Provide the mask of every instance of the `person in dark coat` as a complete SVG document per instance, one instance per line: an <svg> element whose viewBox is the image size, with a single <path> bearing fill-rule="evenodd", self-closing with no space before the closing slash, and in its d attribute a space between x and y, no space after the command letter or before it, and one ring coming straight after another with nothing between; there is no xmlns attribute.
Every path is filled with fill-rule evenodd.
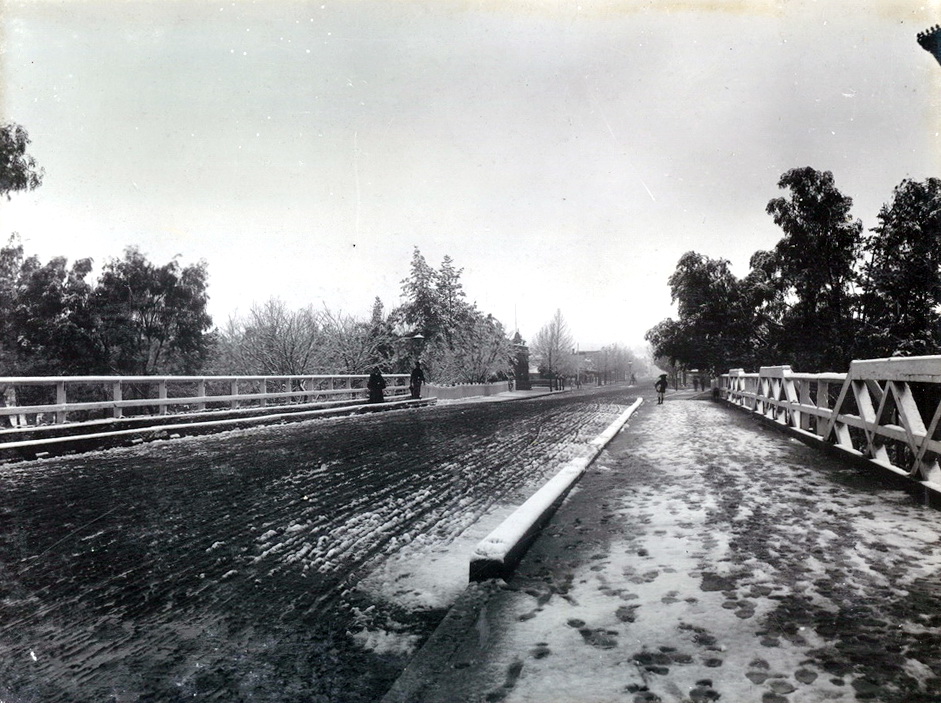
<svg viewBox="0 0 941 703"><path fill-rule="evenodd" d="M410 390L412 399L419 399L420 397L421 387L425 380L419 361L416 361L414 368L411 372L410 381Z"/></svg>
<svg viewBox="0 0 941 703"><path fill-rule="evenodd" d="M657 382L655 382L655 389L657 392L658 404L662 404L664 399L664 395L668 387L667 374L661 374Z"/></svg>
<svg viewBox="0 0 941 703"><path fill-rule="evenodd" d="M383 390L386 388L386 381L382 376L379 367L376 365L367 382L368 396L369 403L383 402L384 398Z"/></svg>

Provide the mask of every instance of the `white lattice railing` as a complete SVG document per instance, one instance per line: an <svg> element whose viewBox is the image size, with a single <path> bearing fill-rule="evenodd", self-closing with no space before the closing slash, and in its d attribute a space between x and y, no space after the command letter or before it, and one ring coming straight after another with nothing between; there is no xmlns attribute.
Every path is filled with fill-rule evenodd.
<svg viewBox="0 0 941 703"><path fill-rule="evenodd" d="M90 377L0 377L0 401L0 428L20 428L39 425L74 423L135 415L177 415L214 410L231 410L262 407L350 401L367 398L366 375L293 375L289 376L238 376ZM407 396L409 377L406 373L384 375L387 384L386 397Z"/></svg>
<svg viewBox="0 0 941 703"><path fill-rule="evenodd" d="M941 426L941 356L928 356L853 361L848 373L794 373L788 366L762 367L758 373L747 373L737 368L718 378L719 394L727 401L830 444L852 455L866 458L887 469L914 479L937 491L941 491Z"/></svg>

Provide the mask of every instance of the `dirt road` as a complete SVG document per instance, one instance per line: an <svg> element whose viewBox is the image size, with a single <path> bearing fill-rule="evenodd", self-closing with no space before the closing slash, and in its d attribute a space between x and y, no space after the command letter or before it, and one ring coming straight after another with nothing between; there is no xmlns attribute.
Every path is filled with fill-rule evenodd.
<svg viewBox="0 0 941 703"><path fill-rule="evenodd" d="M561 393L536 400L446 406L254 429L0 467L0 701L47 701L370 701L379 697L404 664L408 648L384 647L356 637L366 627L416 643L429 633L443 611L415 608L385 598L376 602L356 586L362 577L406 546L444 546L498 505L519 503L602 430L633 399L625 388Z"/></svg>

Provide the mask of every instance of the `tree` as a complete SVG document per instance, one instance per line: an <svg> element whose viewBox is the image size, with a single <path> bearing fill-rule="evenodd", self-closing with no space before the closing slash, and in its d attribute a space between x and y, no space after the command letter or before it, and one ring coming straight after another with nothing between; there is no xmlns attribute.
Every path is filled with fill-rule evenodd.
<svg viewBox="0 0 941 703"><path fill-rule="evenodd" d="M324 335L318 314L309 306L296 310L289 309L285 302L278 298L271 298L262 304L253 306L245 320L231 319L223 336L225 354L230 366L226 372L251 375L299 375L325 372Z"/></svg>
<svg viewBox="0 0 941 703"><path fill-rule="evenodd" d="M98 321L97 334L110 372L122 374L149 375L157 373L194 373L206 360L212 338L208 333L212 323L207 311L208 295L207 290L208 274L205 262L182 268L176 259L162 266L155 266L134 246L125 250L123 259L112 259L105 264L91 299L92 310Z"/></svg>
<svg viewBox="0 0 941 703"><path fill-rule="evenodd" d="M77 375L101 372L101 352L95 337L96 324L89 308L91 286L86 280L92 268L92 259L81 259L69 267L65 257L56 257L44 264L35 256L25 257L23 247L14 234L0 251L0 360L5 374L39 375L68 373Z"/></svg>
<svg viewBox="0 0 941 703"><path fill-rule="evenodd" d="M550 376L566 375L571 369L571 359L574 343L567 324L560 310L557 310L550 321L540 329L534 338L531 347L532 354L538 362L540 372Z"/></svg>
<svg viewBox="0 0 941 703"><path fill-rule="evenodd" d="M939 326L939 308L941 304L941 179L930 178L921 183L907 179L895 188L892 203L882 207L878 216L879 224L864 246L870 257L863 271L864 295L864 320L866 324L866 356L936 354L941 344L941 330Z"/></svg>
<svg viewBox="0 0 941 703"><path fill-rule="evenodd" d="M490 314L485 314L474 307L465 313L465 322L455 330L451 345L442 340L432 347L430 355L434 360L432 365L436 380L440 383L484 383L509 377L513 348L502 324Z"/></svg>
<svg viewBox="0 0 941 703"><path fill-rule="evenodd" d="M753 358L752 349L755 343L755 299L753 288L733 275L727 260L710 258L691 250L682 256L669 280L673 302L677 305L679 320L666 319L647 332L646 338L653 346L655 355L666 358L684 368L722 373L732 367L749 365Z"/></svg>
<svg viewBox="0 0 941 703"><path fill-rule="evenodd" d="M10 320L16 332L16 347L21 372L38 375L65 374L81 375L103 372L101 348L96 335L96 323L90 305L92 287L86 280L92 268L92 260L87 258L78 260L69 268L65 257L55 257L43 266L36 257L30 257L24 261L20 271L16 299L11 311Z"/></svg>
<svg viewBox="0 0 941 703"><path fill-rule="evenodd" d="M440 300L437 288L437 277L435 271L430 267L418 248L414 247L409 278L402 280L402 296L405 301L402 307L402 315L405 323L411 326L426 338L435 338L442 333L442 320Z"/></svg>
<svg viewBox="0 0 941 703"><path fill-rule="evenodd" d="M0 195L5 195L9 201L11 192L35 189L40 186L45 172L37 163L33 157L26 153L26 149L31 142L27 130L18 124L8 123L0 127Z"/></svg>
<svg viewBox="0 0 941 703"><path fill-rule="evenodd" d="M341 312L335 312L325 308L321 314L322 334L324 341L324 363L332 372L348 374L364 374L377 365L382 365L385 360L383 356L388 340L382 327L381 302L378 311L374 304L372 320L366 321Z"/></svg>
<svg viewBox="0 0 941 703"><path fill-rule="evenodd" d="M452 259L446 255L443 259L440 267L435 276L436 291L438 300L438 308L442 331L449 345L453 345L453 337L460 326L474 323L469 307L464 301L465 295L460 279L463 269L455 269Z"/></svg>
<svg viewBox="0 0 941 703"><path fill-rule="evenodd" d="M794 301L785 315L781 348L787 352L787 361L799 368L818 370L845 370L853 356L852 341L854 337L852 285L857 281L855 266L861 250L862 223L851 216L852 200L837 189L831 172L805 167L786 171L777 186L791 190L788 198L775 198L768 203L767 211L785 233L773 251L773 269L778 275L778 282L785 297L792 296Z"/></svg>

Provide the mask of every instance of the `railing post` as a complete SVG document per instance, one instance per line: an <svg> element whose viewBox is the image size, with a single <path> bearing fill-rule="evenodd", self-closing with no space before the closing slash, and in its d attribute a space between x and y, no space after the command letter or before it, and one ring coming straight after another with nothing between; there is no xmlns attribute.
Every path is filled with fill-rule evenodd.
<svg viewBox="0 0 941 703"><path fill-rule="evenodd" d="M123 391L122 382L119 380L112 383L112 399L115 404L112 411L112 418L123 418L123 409L119 404L123 399Z"/></svg>
<svg viewBox="0 0 941 703"><path fill-rule="evenodd" d="M65 405L67 402L66 385L64 381L60 381L56 383L56 405ZM56 410L56 424L64 424L67 419L67 412L64 410Z"/></svg>
<svg viewBox="0 0 941 703"><path fill-rule="evenodd" d="M167 384L166 379L160 379L158 382L158 400L167 400ZM160 403L158 407L158 415L167 415L167 405L164 403Z"/></svg>
<svg viewBox="0 0 941 703"><path fill-rule="evenodd" d="M799 383L799 404L809 406L813 405L810 393L810 379L804 378ZM812 414L806 412L801 412L799 428L805 431L810 431Z"/></svg>
<svg viewBox="0 0 941 703"><path fill-rule="evenodd" d="M259 403L260 407L265 407L267 403L267 399L263 396L267 393L267 384L268 380L266 377L261 379L259 387L259 393L261 397L259 399Z"/></svg>
<svg viewBox="0 0 941 703"><path fill-rule="evenodd" d="M232 379L230 385L230 395L235 396L239 395L239 388L238 379ZM239 403L238 399L233 398L230 402L230 407L234 409L239 407Z"/></svg>
<svg viewBox="0 0 941 703"><path fill-rule="evenodd" d="M200 378L200 379L197 383L197 397L204 399L206 396L206 382L204 378ZM199 401L196 405L197 410L205 410L207 404L203 401Z"/></svg>

